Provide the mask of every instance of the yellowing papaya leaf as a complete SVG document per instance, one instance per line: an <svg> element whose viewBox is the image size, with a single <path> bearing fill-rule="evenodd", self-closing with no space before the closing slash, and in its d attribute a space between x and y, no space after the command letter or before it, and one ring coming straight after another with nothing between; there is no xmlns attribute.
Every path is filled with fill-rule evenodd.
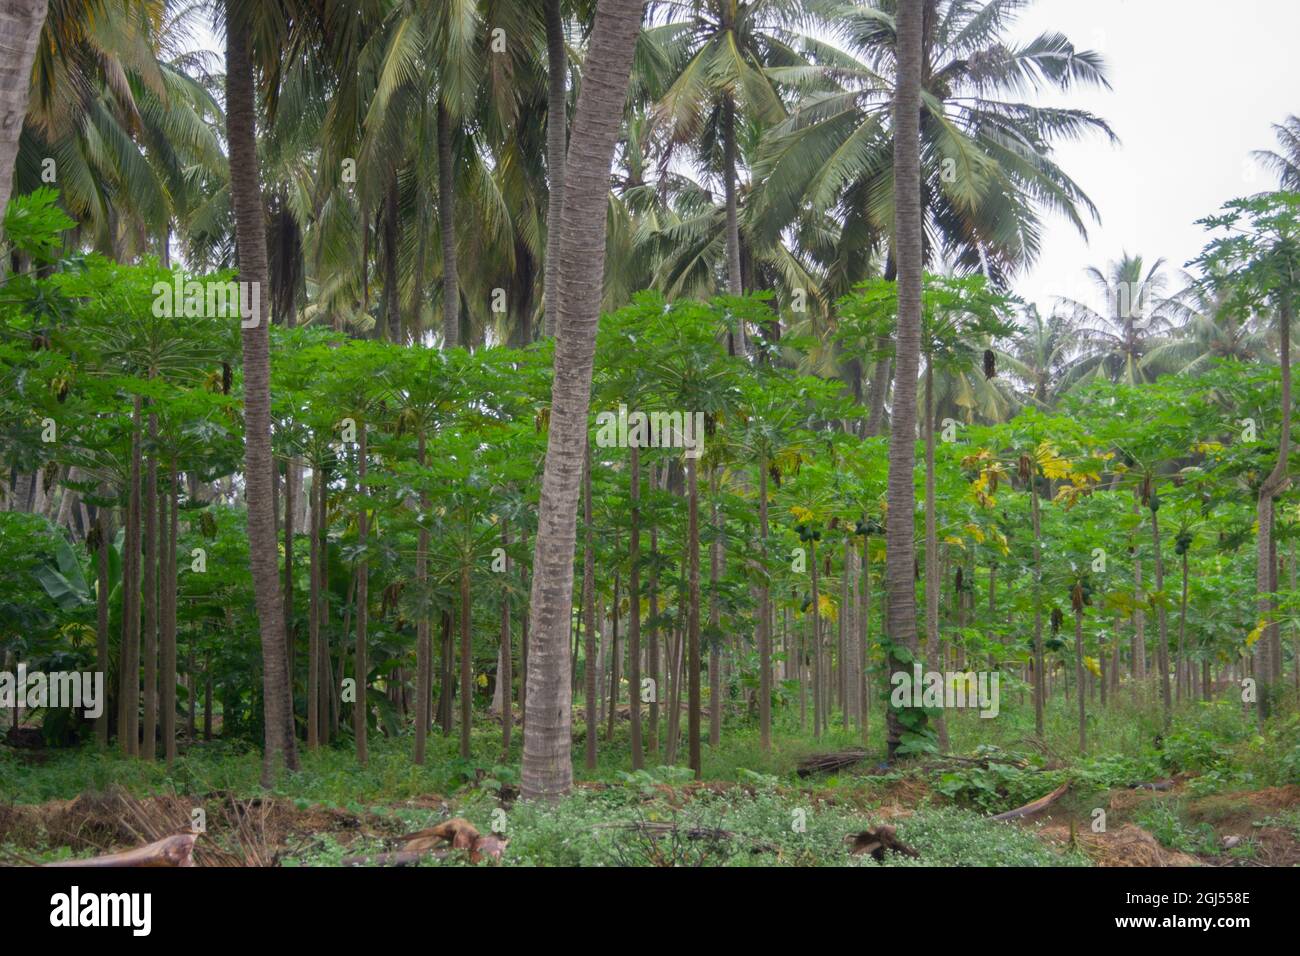
<svg viewBox="0 0 1300 956"><path fill-rule="evenodd" d="M1083 663L1086 669L1098 678L1102 677L1101 668L1098 659L1088 656L1084 656Z"/></svg>

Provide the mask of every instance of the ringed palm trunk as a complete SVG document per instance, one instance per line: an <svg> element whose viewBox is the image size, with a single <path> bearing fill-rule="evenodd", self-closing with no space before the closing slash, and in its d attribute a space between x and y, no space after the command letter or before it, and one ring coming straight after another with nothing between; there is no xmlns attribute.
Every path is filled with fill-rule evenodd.
<svg viewBox="0 0 1300 956"><path fill-rule="evenodd" d="M716 469L712 469L710 474L712 542L710 552L710 600L709 617L712 637L709 650L710 720L709 737L711 746L717 746L720 742L722 703L720 647L719 633L720 621L720 609L717 589L722 568L721 519L718 504L718 482Z"/></svg>
<svg viewBox="0 0 1300 956"><path fill-rule="evenodd" d="M1083 617L1081 590L1074 596L1075 608L1075 625L1074 636L1076 693L1078 700L1078 714L1079 748L1081 754L1086 753L1087 742L1086 737L1086 699L1084 691L1083 640Z"/></svg>
<svg viewBox="0 0 1300 956"><path fill-rule="evenodd" d="M1273 537L1274 497L1282 492L1287 484L1291 418L1290 326L1293 320L1294 303L1288 294L1279 305L1279 352L1282 382L1282 417L1278 461L1260 488L1257 503L1258 532L1257 545L1257 611L1261 621L1268 621L1273 613L1272 591L1275 572ZM1261 722L1269 716L1273 708L1274 685L1282 675L1273 673L1270 634L1277 624L1271 624L1256 642L1253 649L1256 682L1258 686L1258 718Z"/></svg>
<svg viewBox="0 0 1300 956"><path fill-rule="evenodd" d="M428 733L431 725L432 685L432 651L430 609L425 603L424 593L428 579L428 550L430 542L430 533L422 524L418 532L415 571L417 586L421 596L422 608L417 626L417 689L415 763L421 766L425 760ZM422 428L418 436L417 458L421 471L427 465L427 438ZM427 515L431 504L428 493L422 489L420 495L420 515Z"/></svg>
<svg viewBox="0 0 1300 956"><path fill-rule="evenodd" d="M471 596L470 566L467 559L460 569L460 597L459 602L460 624L460 679L459 683L460 701L460 756L464 759L469 759L471 754L472 688Z"/></svg>
<svg viewBox="0 0 1300 956"><path fill-rule="evenodd" d="M32 66L47 12L47 0L13 0L0 6L0 223L7 207L12 186L14 166L29 99Z"/></svg>
<svg viewBox="0 0 1300 956"><path fill-rule="evenodd" d="M589 442L586 446L583 476L584 549L581 608L584 643L584 682L586 731L585 744L585 767L590 770L597 767L597 731L599 720L599 674L597 644L595 628L593 521L591 482L591 453Z"/></svg>
<svg viewBox="0 0 1300 956"><path fill-rule="evenodd" d="M503 726L502 745L503 760L509 758L513 724L512 658L511 623L511 615L509 591L505 590L501 603L500 665L497 677L497 685L500 689ZM510 544L509 527L508 521L503 519L501 542L503 549L508 549ZM509 574L509 563L507 558L504 574Z"/></svg>
<svg viewBox="0 0 1300 956"><path fill-rule="evenodd" d="M945 666L944 655L940 644L939 621L939 581L936 502L935 497L935 448L933 382L933 356L926 358L925 385L925 419L924 423L925 447L925 585L926 607L925 615L927 654L931 668L942 672ZM935 721L941 751L947 752L949 748L946 714L941 710Z"/></svg>
<svg viewBox="0 0 1300 956"><path fill-rule="evenodd" d="M698 486L696 462L695 458L687 458L686 465L688 492L688 586L687 649L688 710L688 749L689 765L699 780L702 775L700 740L701 714L700 641L700 570L699 551Z"/></svg>
<svg viewBox="0 0 1300 956"><path fill-rule="evenodd" d="M245 423L245 473L250 561L262 647L265 741L262 774L263 785L271 785L278 765L297 770L296 741L290 732L290 692L285 651L283 604L278 578L278 560L274 506L270 413L269 296L260 296L260 311L256 323L242 329ZM230 188L235 218L241 280L269 289L263 203L260 193L252 64L249 57L247 24L234 12L235 0L226 0L227 63L226 90L226 121L230 163Z"/></svg>
<svg viewBox="0 0 1300 956"><path fill-rule="evenodd" d="M1036 735L1042 740L1044 733L1044 700L1046 688L1042 632L1041 583L1042 578L1041 561L1041 518L1036 475L1031 467L1029 480L1031 488L1031 517L1034 545L1034 579L1033 584L1034 620L1033 653L1034 685L1033 684Z"/></svg>
<svg viewBox="0 0 1300 956"><path fill-rule="evenodd" d="M1151 522L1154 551L1154 567L1156 591L1162 595L1162 599L1157 608L1158 638L1156 659L1160 674L1162 704L1165 723L1166 727L1170 723L1172 706L1169 674L1167 616L1163 600L1164 570L1158 515L1158 511L1151 510Z"/></svg>
<svg viewBox="0 0 1300 956"><path fill-rule="evenodd" d="M367 460L368 456L367 425L363 420L360 424L358 436L358 493L360 500L358 519L358 546L362 553L356 571L356 623L354 661L355 701L353 708L353 724L357 761L364 767L368 762L368 565L365 555L369 530L367 504L365 500L367 493Z"/></svg>
<svg viewBox="0 0 1300 956"><path fill-rule="evenodd" d="M568 792L572 785L570 685L567 636L572 607L573 562L578 498L586 436L596 332L602 295L609 174L627 96L629 76L645 0L599 0L585 65L584 79L573 122L572 139L583 147L568 158L561 234L558 329L547 454L543 474L531 594L527 710L521 781L523 797L554 799Z"/></svg>
<svg viewBox="0 0 1300 956"><path fill-rule="evenodd" d="M170 467L166 498L166 529L163 555L161 589L162 616L161 631L161 719L165 761L169 768L176 759L177 608L178 476L174 459Z"/></svg>
<svg viewBox="0 0 1300 956"><path fill-rule="evenodd" d="M641 702L640 583L640 463L639 448L635 442L630 445L630 479L629 610L628 633L630 731L631 759L633 770L642 769L644 762L642 749Z"/></svg>
<svg viewBox="0 0 1300 956"><path fill-rule="evenodd" d="M760 670L759 681L760 746L765 753L771 750L771 644L770 621L770 592L767 582L768 494L767 490L768 472L766 456L760 456L759 467L759 502L760 558L761 562L760 579L758 637Z"/></svg>
<svg viewBox="0 0 1300 956"><path fill-rule="evenodd" d="M547 252L544 266L545 334L549 337L556 336L559 298L559 256L564 195L567 142L567 58L561 0L545 0L544 12L547 42L548 82L547 127L547 169L549 185L547 219Z"/></svg>
<svg viewBox="0 0 1300 956"><path fill-rule="evenodd" d="M156 755L158 720L158 681L159 585L160 547L158 476L157 459L151 451L147 459L145 485L143 493L144 515L144 631L143 635L144 675L142 744L141 757L147 761L153 761ZM158 422L156 414L148 415L148 427L151 444L156 443L158 435Z"/></svg>
<svg viewBox="0 0 1300 956"><path fill-rule="evenodd" d="M887 583L889 640L916 655L918 649L916 622L914 529L914 480L917 401L921 324L921 294L923 261L920 183L920 95L922 60L922 0L900 0L896 14L897 76L894 109L895 229L894 239L898 274L898 320L894 400L889 449L886 579ZM895 709L890 707L886 740L891 760L902 741L903 726ZM906 663L891 653L889 664L891 675L906 671Z"/></svg>
<svg viewBox="0 0 1300 956"><path fill-rule="evenodd" d="M111 508L102 505L97 508L97 533L98 537L97 560L97 670L106 676L109 672L110 612L109 600L111 532ZM109 716L105 706L95 723L97 745L102 749L107 749L109 737ZM106 488L101 486L101 496L105 496Z"/></svg>
<svg viewBox="0 0 1300 956"><path fill-rule="evenodd" d="M317 505L323 483L320 465L315 463L312 470L312 488L309 515L309 564L307 714L307 745L310 751L318 749L321 741L321 661L320 657L321 613L321 584L320 577L321 557L319 515ZM417 578L419 568L417 555Z"/></svg>
<svg viewBox="0 0 1300 956"><path fill-rule="evenodd" d="M446 108L440 103L437 108L438 196L438 210L443 264L443 317L444 347L450 349L460 346L459 278L456 247L454 154L452 120Z"/></svg>
<svg viewBox="0 0 1300 956"><path fill-rule="evenodd" d="M738 296L743 294L738 216L737 179L736 108L733 96L724 95L722 104L726 227L726 244L728 264L727 286L729 295ZM746 354L744 322L738 324L731 351Z"/></svg>
<svg viewBox="0 0 1300 956"><path fill-rule="evenodd" d="M140 562L141 440L140 434L142 399L137 395L134 400L131 457L127 510L125 522L126 530L123 547L122 600L122 638L119 655L120 683L118 733L123 755L131 756L139 753L138 729L139 693L140 619Z"/></svg>

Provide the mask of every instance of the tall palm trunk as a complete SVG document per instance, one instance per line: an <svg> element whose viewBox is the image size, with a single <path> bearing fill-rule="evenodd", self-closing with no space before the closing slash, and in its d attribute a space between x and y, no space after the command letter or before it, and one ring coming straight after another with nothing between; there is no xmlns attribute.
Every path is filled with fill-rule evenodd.
<svg viewBox="0 0 1300 956"><path fill-rule="evenodd" d="M687 619L688 747L689 765L699 780L702 775L700 741L701 711L700 646L700 568L699 551L698 486L696 462L695 458L687 458L686 463L688 494L688 614Z"/></svg>
<svg viewBox="0 0 1300 956"><path fill-rule="evenodd" d="M143 493L144 517L144 630L143 634L144 678L142 744L141 757L147 761L153 761L156 756L158 716L158 678L159 542L160 538L159 517L158 469L156 456L151 449L147 459L145 485ZM155 413L148 415L148 429L151 446L156 443L158 436L158 420Z"/></svg>
<svg viewBox="0 0 1300 956"><path fill-rule="evenodd" d="M97 507L97 625L96 629L97 641L96 670L106 676L109 672L110 616L109 592L110 580L111 509L103 504ZM97 745L102 749L107 749L109 738L109 714L105 706L95 723ZM100 485L101 497L105 497L106 486Z"/></svg>
<svg viewBox="0 0 1300 956"><path fill-rule="evenodd" d="M422 522L430 507L430 499L427 491L421 489L419 501L422 521L418 532L415 566L415 576L422 606L417 627L417 686L415 764L422 765L425 760L428 733L431 725L432 687L432 653L430 609L424 602L428 576L428 552L431 536ZM421 471L425 468L427 461L427 441L425 433L421 427L417 444L417 458Z"/></svg>
<svg viewBox="0 0 1300 956"><path fill-rule="evenodd" d="M459 690L460 696L460 756L467 761L471 755L472 691L471 593L470 567L467 561L460 569L460 595L459 600L460 622L460 648L459 652L460 672Z"/></svg>
<svg viewBox="0 0 1300 956"><path fill-rule="evenodd" d="M889 450L886 576L887 580L889 641L916 654L918 647L916 620L914 529L914 482L917 400L921 326L921 294L923 261L920 183L920 94L922 63L922 0L899 0L896 17L896 50L897 74L894 110L895 231L894 241L898 271L898 320L894 398ZM902 739L903 726L895 709L890 707L887 731L888 754L892 758ZM905 663L892 653L889 662L890 675L906 671Z"/></svg>
<svg viewBox="0 0 1300 956"><path fill-rule="evenodd" d="M321 660L320 656L322 615L321 610L321 552L319 512L317 504L323 483L321 469L318 463L313 466L311 500L309 512L309 565L307 713L307 745L310 751L318 749L321 741ZM417 558L417 577L419 567Z"/></svg>
<svg viewBox="0 0 1300 956"><path fill-rule="evenodd" d="M1169 673L1168 650L1167 615L1163 600L1164 578L1163 572L1164 568L1158 517L1158 511L1151 510L1151 522L1154 550L1154 567L1156 591L1163 596L1157 608L1158 628L1157 665L1160 670L1161 694L1165 726L1170 723L1172 706Z"/></svg>
<svg viewBox="0 0 1300 956"><path fill-rule="evenodd" d="M122 596L122 638L119 650L120 694L118 729L120 747L123 754L129 756L138 754L140 623L140 569L141 433L142 398L137 395L134 399L128 498L123 549Z"/></svg>
<svg viewBox="0 0 1300 956"><path fill-rule="evenodd" d="M599 719L599 673L595 627L593 523L591 476L591 451L589 441L585 449L585 462L582 479L584 546L581 610L584 645L584 683L586 731L585 742L585 767L590 770L597 767L597 730Z"/></svg>
<svg viewBox="0 0 1300 956"><path fill-rule="evenodd" d="M444 347L450 349L460 346L460 305L459 278L456 247L454 154L452 121L448 110L440 103L437 108L438 198L438 213L441 238L443 281L443 319Z"/></svg>
<svg viewBox="0 0 1300 956"><path fill-rule="evenodd" d="M727 283L728 294L738 296L743 294L740 241L738 219L737 178L736 106L733 97L729 94L723 96L722 111L724 163L724 186L726 219ZM746 354L744 323L740 321L731 344L732 353Z"/></svg>
<svg viewBox="0 0 1300 956"><path fill-rule="evenodd" d="M1257 542L1257 609L1260 621L1269 621L1273 613L1272 591L1275 569L1273 533L1274 497L1282 492L1287 485L1292 411L1291 402L1291 374L1290 329L1293 319L1294 305L1288 293L1279 304L1279 354L1282 383L1282 415L1278 459L1273 469L1260 487L1257 503L1258 533ZM1271 623L1254 646L1255 677L1258 687L1258 717L1261 723L1271 714L1276 683L1280 682L1281 674L1273 674L1270 633L1278 626Z"/></svg>
<svg viewBox="0 0 1300 956"><path fill-rule="evenodd" d="M29 99L32 68L41 32L46 19L47 0L11 0L0 6L0 224L10 197L14 167Z"/></svg>
<svg viewBox="0 0 1300 956"><path fill-rule="evenodd" d="M178 476L175 459L171 461L165 504L166 521L165 542L162 553L161 590L161 725L166 765L171 767L176 757L177 610L177 550L178 528Z"/></svg>
<svg viewBox="0 0 1300 956"><path fill-rule="evenodd" d="M927 356L925 375L925 419L923 425L925 440L925 590L926 602L925 617L927 658L932 669L943 671L945 667L944 655L940 644L939 621L939 604L940 590L938 560L937 521L935 493L935 458L933 356ZM935 720L940 749L944 752L950 750L946 716L941 708Z"/></svg>
<svg viewBox="0 0 1300 956"><path fill-rule="evenodd" d="M260 311L256 322L242 329L246 447L245 474L250 563L262 644L265 741L262 774L263 785L270 786L278 765L297 770L296 743L290 728L290 691L285 652L282 597L278 584L278 554L274 507L270 411L269 296L260 296ZM241 280L268 289L267 254L256 139L253 71L248 48L248 24L235 14L236 0L226 0L227 67L226 86L226 119L230 164L230 190L234 209Z"/></svg>
<svg viewBox="0 0 1300 956"><path fill-rule="evenodd" d="M1034 577L1033 582L1034 626L1033 638L1034 702L1036 735L1041 740L1044 734L1044 716L1046 685L1044 669L1044 652L1042 634L1042 605L1041 596L1042 574L1041 516L1038 492L1037 476L1031 463L1029 476L1031 500L1031 520L1033 536Z"/></svg>
<svg viewBox="0 0 1300 956"><path fill-rule="evenodd" d="M501 602L500 665L497 676L497 685L500 690L502 723L503 723L502 742L503 759L508 760L509 756L513 726L513 715L511 615L509 592L508 588L503 591ZM501 542L503 550L508 549L510 545L509 524L507 520L502 519ZM509 562L507 557L503 574L509 575Z"/></svg>
<svg viewBox="0 0 1300 956"><path fill-rule="evenodd" d="M545 0L544 12L547 42L548 77L547 125L547 166L548 180L547 241L544 274L545 315L544 322L545 334L549 337L556 336L559 299L559 253L561 242L561 227L566 178L565 174L567 143L567 58L561 0Z"/></svg>
<svg viewBox="0 0 1300 956"><path fill-rule="evenodd" d="M366 641L370 623L370 564L366 559L366 548L370 538L370 516L366 506L366 469L369 449L366 437L367 426L363 420L357 430L357 493L361 506L357 513L357 547L361 553L361 558L357 563L357 599L356 603L357 629L356 648L352 657L352 672L357 684L357 700L352 706L352 735L356 739L357 763L364 767L370 760L369 722L370 710L370 649Z"/></svg>
<svg viewBox="0 0 1300 956"><path fill-rule="evenodd" d="M768 469L766 456L759 456L759 497L760 571L758 642L760 671L759 680L759 701L760 743L762 751L767 752L771 750L771 644L770 621L770 592L767 581L768 497L767 485Z"/></svg>
<svg viewBox="0 0 1300 956"><path fill-rule="evenodd" d="M713 539L710 550L710 588L709 617L711 636L709 651L710 720L709 737L711 746L717 746L720 742L722 707L720 642L720 609L718 589L722 568L721 517L718 502L718 474L716 469L710 469L711 521Z"/></svg>
<svg viewBox="0 0 1300 956"><path fill-rule="evenodd" d="M660 637L658 619L659 602L658 597L658 549L657 526L653 521L650 528L650 545L651 565L648 584L648 610L650 625L648 662L652 683L652 690L648 711L649 726L647 737L647 748L650 754L657 756L659 751L660 711L660 697L665 686L661 673ZM649 467L649 487L652 492L656 489L656 467L652 461Z"/></svg>
<svg viewBox="0 0 1300 956"><path fill-rule="evenodd" d="M602 297L609 176L625 103L632 61L645 0L599 0L571 136L582 148L568 157L561 237L558 327L548 444L542 483L530 608L530 650L526 725L522 771L522 795L553 799L568 792L572 785L570 685L567 636L572 607L573 560L578 498L586 436L596 330Z"/></svg>
<svg viewBox="0 0 1300 956"><path fill-rule="evenodd" d="M629 605L628 637L631 763L634 771L642 768L644 762L642 748L641 705L640 579L640 459L638 446L634 441L629 449L630 483Z"/></svg>

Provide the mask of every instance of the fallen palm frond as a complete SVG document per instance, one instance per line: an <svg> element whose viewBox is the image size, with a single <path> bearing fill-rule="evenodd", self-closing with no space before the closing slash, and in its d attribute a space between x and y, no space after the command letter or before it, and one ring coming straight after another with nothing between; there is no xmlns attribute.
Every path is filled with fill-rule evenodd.
<svg viewBox="0 0 1300 956"><path fill-rule="evenodd" d="M1068 781L1055 790L1045 796L1020 807L994 816L989 819L996 821L1003 821L1021 818L1037 813L1049 806L1066 793L1069 787Z"/></svg>
<svg viewBox="0 0 1300 956"><path fill-rule="evenodd" d="M886 853L890 852L914 858L920 858L920 853L899 839L894 827L888 824L882 824L855 834L851 834L845 837L845 842L851 842L850 855L870 855L877 861L883 861Z"/></svg>
<svg viewBox="0 0 1300 956"><path fill-rule="evenodd" d="M862 749L852 749L843 751L812 755L800 761L797 768L798 777L807 777L815 774L832 772L856 765L866 759L869 751Z"/></svg>

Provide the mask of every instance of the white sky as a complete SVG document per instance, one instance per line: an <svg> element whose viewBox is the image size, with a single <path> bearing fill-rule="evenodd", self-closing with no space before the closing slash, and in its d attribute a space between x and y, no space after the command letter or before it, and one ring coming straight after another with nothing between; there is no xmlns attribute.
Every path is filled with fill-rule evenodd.
<svg viewBox="0 0 1300 956"><path fill-rule="evenodd" d="M1023 12L1012 36L1020 42L1047 30L1061 31L1079 48L1094 48L1106 58L1112 91L1074 90L1045 99L1045 103L1086 109L1107 120L1122 142L1113 148L1101 137L1057 147L1057 160L1094 201L1102 221L1084 241L1066 221L1053 216L1046 225L1040 261L1014 284L1017 292L1048 315L1056 295L1083 295L1082 269L1088 265L1103 266L1126 250L1152 261L1163 256L1175 270L1200 253L1206 233L1194 221L1215 212L1226 200L1276 187L1274 176L1250 159L1251 150L1277 148L1270 125L1300 111L1300 2L1294 0L1040 0Z"/></svg>

